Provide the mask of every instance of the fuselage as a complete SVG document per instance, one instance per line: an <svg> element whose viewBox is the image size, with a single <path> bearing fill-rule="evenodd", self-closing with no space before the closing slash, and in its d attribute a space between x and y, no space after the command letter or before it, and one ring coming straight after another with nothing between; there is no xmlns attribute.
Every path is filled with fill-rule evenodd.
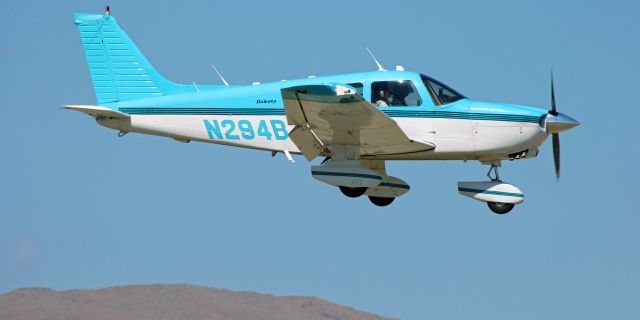
<svg viewBox="0 0 640 320"><path fill-rule="evenodd" d="M98 118L98 122L107 127L127 132L135 132L170 137L182 141L199 141L261 150L299 152L296 146L288 137L288 133L293 127L287 124L284 107L280 90L287 87L316 84L346 84L353 88L367 100L396 121L409 138L419 141L427 141L436 145L434 150L420 153L378 156L363 154L362 158L378 159L435 160L476 160L487 161L513 158L515 154L523 153L533 157L548 135L544 127L547 110L538 108L499 103L480 102L465 97L433 79L417 73L408 71L377 71L331 76L315 77L243 86L199 86L185 93L129 101L108 103L103 106L131 115L129 119ZM388 87L392 90L404 90L400 99L389 96Z"/></svg>

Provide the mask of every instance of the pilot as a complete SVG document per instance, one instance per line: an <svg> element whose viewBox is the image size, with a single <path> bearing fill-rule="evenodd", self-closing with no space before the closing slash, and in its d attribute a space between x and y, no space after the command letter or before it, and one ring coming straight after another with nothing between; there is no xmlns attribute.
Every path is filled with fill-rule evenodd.
<svg viewBox="0 0 640 320"><path fill-rule="evenodd" d="M391 104L393 106L407 106L407 104L405 98L406 98L408 94L396 94L393 96L394 98Z"/></svg>
<svg viewBox="0 0 640 320"><path fill-rule="evenodd" d="M392 94L393 98L390 105L395 106L407 106L406 98L409 94L413 92L412 86L409 83L400 81L402 82L393 83L393 86L390 86L390 89L393 89Z"/></svg>

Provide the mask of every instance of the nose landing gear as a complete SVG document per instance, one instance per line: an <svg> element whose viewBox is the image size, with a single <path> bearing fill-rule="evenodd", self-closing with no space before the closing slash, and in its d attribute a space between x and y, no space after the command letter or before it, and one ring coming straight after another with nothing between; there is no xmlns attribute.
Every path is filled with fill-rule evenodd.
<svg viewBox="0 0 640 320"><path fill-rule="evenodd" d="M524 202L524 194L515 186L500 180L498 170L501 164L500 161L492 161L487 175L490 181L470 182L458 182L458 192L463 195L479 201L486 202L490 210L497 214L505 214L511 211L515 205Z"/></svg>
<svg viewBox="0 0 640 320"><path fill-rule="evenodd" d="M509 212L514 208L514 204L510 203L494 202L487 202L489 209L493 212L497 214L505 214ZM496 163L492 163L488 172L487 171L487 176L491 181L498 182L502 182L499 178L498 166ZM493 177L492 175L493 172Z"/></svg>
<svg viewBox="0 0 640 320"><path fill-rule="evenodd" d="M492 162L489 170L487 173L487 177L492 181L500 181L499 177L498 168L500 165L500 163ZM493 175L492 177L492 173L493 171Z"/></svg>

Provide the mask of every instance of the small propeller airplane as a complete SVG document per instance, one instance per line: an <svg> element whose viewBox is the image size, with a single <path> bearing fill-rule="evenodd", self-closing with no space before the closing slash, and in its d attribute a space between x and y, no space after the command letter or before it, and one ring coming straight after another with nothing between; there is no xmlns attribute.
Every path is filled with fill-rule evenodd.
<svg viewBox="0 0 640 320"><path fill-rule="evenodd" d="M159 74L117 23L107 7L104 14L75 13L75 23L79 29L97 100L97 105L67 105L63 108L79 111L94 117L98 124L119 131L118 137L131 132L168 137L180 142L197 141L273 152L272 157L281 152L293 163L292 154L301 154L310 162L318 157L324 157L320 164L311 166L311 174L315 179L336 187L347 197L367 196L374 205L386 206L410 190L409 183L386 173L385 160L477 160L489 166L488 181L458 181L458 190L461 194L486 203L494 213L505 214L524 201L524 194L514 185L501 181L497 171L502 161L534 158L550 133L552 138L556 177L560 175L560 150L559 133L580 125L576 120L557 111L551 76L551 110L510 104L483 102L470 99L448 86L427 75L406 71L400 66L388 71L372 56L378 67L377 71L300 79L238 86L230 85L221 77L224 85L187 85L173 83Z"/></svg>

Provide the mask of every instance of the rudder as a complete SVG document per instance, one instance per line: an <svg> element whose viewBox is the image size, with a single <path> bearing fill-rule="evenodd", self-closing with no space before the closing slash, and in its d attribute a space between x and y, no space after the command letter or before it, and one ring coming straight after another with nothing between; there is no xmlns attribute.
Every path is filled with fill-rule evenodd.
<svg viewBox="0 0 640 320"><path fill-rule="evenodd" d="M103 15L97 14L75 13L75 23L79 29L97 100L99 104L156 97L173 93L184 91L184 86L169 81L157 72L111 15L107 12Z"/></svg>

